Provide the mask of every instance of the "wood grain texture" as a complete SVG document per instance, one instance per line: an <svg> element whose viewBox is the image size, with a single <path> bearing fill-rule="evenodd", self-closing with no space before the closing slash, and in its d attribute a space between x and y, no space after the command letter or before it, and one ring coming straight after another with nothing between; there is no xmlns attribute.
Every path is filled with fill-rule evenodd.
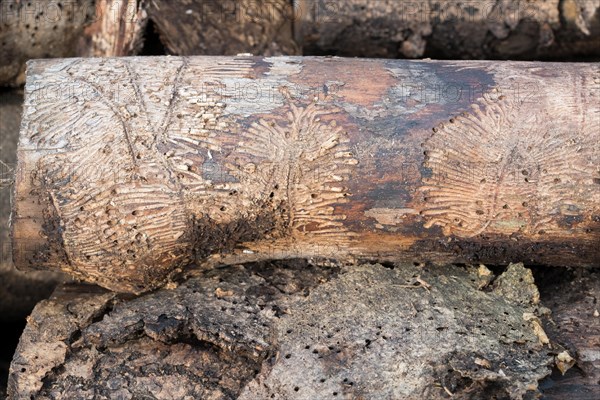
<svg viewBox="0 0 600 400"><path fill-rule="evenodd" d="M119 56L126 56L139 53L142 47L144 30L147 22L147 15L142 2L135 0L96 0L95 5L96 14L92 23L85 27L84 32L79 41L77 52L78 56L96 57Z"/></svg>
<svg viewBox="0 0 600 400"><path fill-rule="evenodd" d="M525 262L549 265L592 265L600 260L600 137L599 66L592 64L564 64L363 60L287 57L159 57L145 58L36 61L29 64L24 120L20 143L13 236L16 266L56 268L115 290L139 292L158 286L191 262L207 266L273 258L310 257L446 262Z"/></svg>

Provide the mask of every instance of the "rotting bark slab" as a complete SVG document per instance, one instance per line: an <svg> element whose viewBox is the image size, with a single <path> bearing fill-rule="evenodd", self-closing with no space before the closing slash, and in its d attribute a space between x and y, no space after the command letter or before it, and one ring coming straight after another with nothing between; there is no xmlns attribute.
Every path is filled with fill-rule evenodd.
<svg viewBox="0 0 600 400"><path fill-rule="evenodd" d="M122 397L244 399L271 398L287 399L386 398L478 398L482 396L511 399L534 398L538 380L549 374L553 360L527 315L537 316L540 307L530 271L516 264L489 286L490 278L475 268L398 266L389 269L378 265L329 266L323 269L298 260L284 264L265 263L234 266L197 272L178 287L128 299L104 292L89 293L90 287L64 286L50 300L40 303L31 317L13 361L9 385L10 398L33 397L44 399L62 396L107 398Z"/></svg>
<svg viewBox="0 0 600 400"><path fill-rule="evenodd" d="M552 318L544 323L544 328L551 340L567 352L574 359L575 365L563 375L556 368L551 377L544 380L540 385L546 399L551 400L561 400L566 398L586 400L600 399L600 269L596 269L540 270L536 272L536 279L540 287L541 299L552 311Z"/></svg>

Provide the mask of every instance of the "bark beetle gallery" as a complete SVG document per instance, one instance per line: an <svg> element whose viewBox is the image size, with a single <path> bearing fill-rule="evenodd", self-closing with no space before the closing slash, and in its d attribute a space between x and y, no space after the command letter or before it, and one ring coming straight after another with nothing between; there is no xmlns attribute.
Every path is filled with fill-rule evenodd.
<svg viewBox="0 0 600 400"><path fill-rule="evenodd" d="M209 265L277 258L312 257L406 261L507 263L518 258L531 264L592 265L600 260L600 106L593 98L600 82L600 71L595 64L564 64L375 60L287 57L239 57L213 57L44 60L29 63L13 218L14 259L18 267L60 268L73 275L117 291L138 293L158 287L189 263Z"/></svg>

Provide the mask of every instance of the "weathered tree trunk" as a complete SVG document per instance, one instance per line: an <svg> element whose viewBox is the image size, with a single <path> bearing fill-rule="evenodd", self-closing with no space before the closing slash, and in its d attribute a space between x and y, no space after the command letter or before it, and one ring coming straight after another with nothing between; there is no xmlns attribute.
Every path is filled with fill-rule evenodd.
<svg viewBox="0 0 600 400"><path fill-rule="evenodd" d="M341 1L319 0L297 0L295 32L297 41L304 48L304 54L379 57L399 57L468 58L519 59L538 60L543 58L560 59L566 57L600 57L600 2L593 0L514 1L510 0L476 1L456 1L424 0L408 1L386 0L349 0Z"/></svg>
<svg viewBox="0 0 600 400"><path fill-rule="evenodd" d="M0 5L0 86L16 86L24 83L25 62L30 59L75 56L88 56L101 57L131 55L139 50L146 20L144 12L136 0L73 0L64 2L58 1L31 1L1 0Z"/></svg>
<svg viewBox="0 0 600 400"><path fill-rule="evenodd" d="M146 3L148 15L159 33L161 41L170 54L179 55L235 55L241 53L250 53L256 55L288 55L299 54L299 50L294 41L292 24L294 19L294 10L290 0L199 0L192 2L176 2L168 0L154 0Z"/></svg>
<svg viewBox="0 0 600 400"><path fill-rule="evenodd" d="M9 398L53 399L58 398L255 399L443 399L447 398L476 399L488 398L511 399L536 398L538 380L549 374L554 350L541 327L539 296L530 271L515 264L489 285L494 276L484 266L478 269L453 267L425 268L402 264L393 269L376 265L318 268L301 261L282 264L240 265L198 273L177 287L129 300L88 287L64 286L49 300L41 302L30 317L11 366Z"/></svg>
<svg viewBox="0 0 600 400"><path fill-rule="evenodd" d="M309 257L445 262L505 263L514 260L550 265L592 265L600 260L600 105L597 92L600 70L594 64L565 64L360 60L323 58L167 57L147 58L35 61L29 65L23 128L20 143L13 227L14 255L17 267L59 268L81 278L118 291L142 292L164 283L172 272L192 262L207 265L276 258Z"/></svg>

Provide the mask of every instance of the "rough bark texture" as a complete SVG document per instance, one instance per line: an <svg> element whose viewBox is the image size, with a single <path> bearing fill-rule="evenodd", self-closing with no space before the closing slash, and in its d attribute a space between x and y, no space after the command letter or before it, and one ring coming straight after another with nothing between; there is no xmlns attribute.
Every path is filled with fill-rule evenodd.
<svg viewBox="0 0 600 400"><path fill-rule="evenodd" d="M374 265L320 268L296 260L287 264L239 265L198 273L177 287L128 300L111 293L92 291L91 287L63 286L50 300L41 302L30 318L12 363L9 390L10 398L82 398L325 399L368 399L399 398L408 399L479 398L517 399L535 397L538 380L549 374L553 359L538 317L543 311L530 271L514 264L490 286L493 275L484 267L478 268L397 266L393 268Z"/></svg>
<svg viewBox="0 0 600 400"><path fill-rule="evenodd" d="M149 46L174 55L231 55L250 52L255 55L298 54L301 48L304 54L382 57L487 58L522 59L560 59L564 57L600 57L600 6L596 0L545 0L512 2L508 0L476 1L446 1L424 0L401 2L394 0L348 0L340 1L318 0L296 0L293 7L289 0L202 0L190 2L118 0L27 1L1 0L0 8L0 86L22 84L24 79L24 64L28 59L73 56L120 56L140 53L143 39L149 40ZM152 23L148 30L144 31L148 16ZM153 35L157 30L161 44Z"/></svg>
<svg viewBox="0 0 600 400"><path fill-rule="evenodd" d="M0 86L17 85L24 83L25 62L29 59L36 58L62 57L75 55L76 43L83 32L85 24L93 19L94 11L94 0L86 0L69 2L69 7L63 8L58 6L58 2L41 2L9 1L1 0L0 5L0 14L3 18L0 22Z"/></svg>
<svg viewBox="0 0 600 400"><path fill-rule="evenodd" d="M593 64L564 64L363 60L285 57L265 58L243 57L147 58L33 61L29 66L23 129L20 140L14 220L15 264L20 268L59 268L73 275L118 291L141 292L161 285L179 268L193 262L209 266L262 259L308 257L447 262L479 262L499 264L522 260L532 264L559 265L592 265L600 260L600 102L598 98L600 68Z"/></svg>
<svg viewBox="0 0 600 400"><path fill-rule="evenodd" d="M292 25L294 17L292 3L288 0L200 0L192 2L175 2L167 0L154 0L147 3L148 18L153 22L168 53L176 55L235 55L241 53L250 53L256 55L289 55L298 54L299 50L294 41Z"/></svg>
<svg viewBox="0 0 600 400"><path fill-rule="evenodd" d="M422 0L411 1L383 0L374 1L364 0L331 1L327 0L297 0L296 37L299 44L303 47L305 55L318 55L331 54L343 56L381 57L394 58L399 57L416 58L423 57L477 59L488 58L499 59L526 59L531 60L547 58L558 59L565 57L600 57L600 3L595 0L544 0L522 1L502 0L480 1L456 1Z"/></svg>
<svg viewBox="0 0 600 400"><path fill-rule="evenodd" d="M28 273L17 271L12 262L11 245L9 235L10 229L9 225L11 210L11 193L14 189L14 169L16 165L16 149L21 117L23 97L22 91L0 92L0 323L5 324L25 317L39 301L46 298L50 295L61 278L61 274L44 271L39 271Z"/></svg>
<svg viewBox="0 0 600 400"><path fill-rule="evenodd" d="M544 304L552 310L552 322L545 324L545 329L549 336L555 343L564 347L576 360L576 366L570 370L563 376L556 372L542 384L547 398L551 400L573 399L590 400L600 399L600 269L573 269L566 273L557 271L546 271L546 276L540 280L541 294Z"/></svg>

